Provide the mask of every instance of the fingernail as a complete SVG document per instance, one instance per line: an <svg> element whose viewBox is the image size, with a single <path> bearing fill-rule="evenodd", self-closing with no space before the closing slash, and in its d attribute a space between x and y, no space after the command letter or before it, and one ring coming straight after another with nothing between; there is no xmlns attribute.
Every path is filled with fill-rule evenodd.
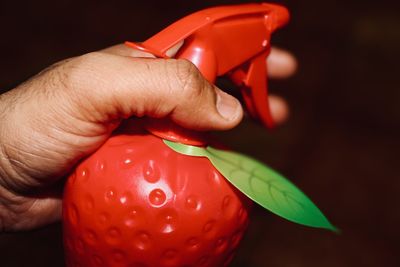
<svg viewBox="0 0 400 267"><path fill-rule="evenodd" d="M226 93L220 90L217 90L217 97L216 106L219 113L219 114L227 120L232 120L236 118L240 109L240 105L238 101L238 100Z"/></svg>

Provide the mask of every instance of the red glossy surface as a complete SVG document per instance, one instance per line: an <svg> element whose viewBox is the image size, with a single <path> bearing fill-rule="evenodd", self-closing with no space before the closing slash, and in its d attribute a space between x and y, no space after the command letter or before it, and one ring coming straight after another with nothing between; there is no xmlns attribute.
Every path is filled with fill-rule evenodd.
<svg viewBox="0 0 400 267"><path fill-rule="evenodd" d="M68 267L146 266L151 267L174 266L225 266L230 262L248 224L248 210L251 202L228 183L206 158L192 157L176 153L164 144L162 140L144 130L140 125L140 121L134 121L130 127L113 136L97 151L90 157L82 162L68 179L65 189L63 205L63 221L66 258Z"/></svg>
<svg viewBox="0 0 400 267"><path fill-rule="evenodd" d="M228 75L241 89L245 102L250 114L266 126L270 127L274 125L271 115L268 100L266 59L270 50L271 33L288 22L289 16L287 9L278 5L261 3L259 4L248 4L210 8L192 14L174 23L141 44L127 42L128 46L148 52L160 57L167 57L166 51L183 40L184 44L180 49L176 57L188 60L195 64L202 73L213 84L217 76Z"/></svg>
<svg viewBox="0 0 400 267"><path fill-rule="evenodd" d="M148 121L142 126L143 120L135 120L129 128L117 132L98 151L82 162L68 179L65 189L63 205L63 224L67 267L122 266L158 267L167 266L202 266L217 267L229 265L248 223L248 212L250 200L233 188L206 158L185 156L174 152L163 143L162 138L187 144L202 146L207 144L206 139L199 134L175 126L168 121ZM251 114L269 126L273 125L269 110L267 95L266 58L270 49L270 33L288 21L288 11L281 6L266 4L250 4L207 9L193 14L175 23L142 44L127 43L132 47L146 51L161 57L166 57L166 51L181 40L185 41L176 57L191 60L211 83L217 76L227 74L242 90L246 104Z"/></svg>

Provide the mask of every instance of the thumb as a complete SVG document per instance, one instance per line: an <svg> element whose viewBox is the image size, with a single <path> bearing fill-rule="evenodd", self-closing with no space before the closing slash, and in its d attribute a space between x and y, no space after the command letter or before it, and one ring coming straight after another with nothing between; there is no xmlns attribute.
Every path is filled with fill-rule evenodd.
<svg viewBox="0 0 400 267"><path fill-rule="evenodd" d="M92 122L105 123L132 116L142 117L147 116L157 118L168 117L181 126L197 130L222 130L231 128L237 125L243 116L243 112L239 101L208 82L193 64L185 60L145 58L135 58L100 52L94 52L68 61L62 65L62 75L66 81L62 83L67 85L68 90L63 90L70 105L70 112L77 118Z"/></svg>

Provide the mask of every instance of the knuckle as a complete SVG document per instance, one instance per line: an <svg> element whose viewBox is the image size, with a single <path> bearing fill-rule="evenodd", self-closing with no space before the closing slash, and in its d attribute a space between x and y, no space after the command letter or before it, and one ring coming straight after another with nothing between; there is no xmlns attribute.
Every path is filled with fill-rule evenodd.
<svg viewBox="0 0 400 267"><path fill-rule="evenodd" d="M77 57L73 59L78 63L81 63L77 65L84 66L90 66L95 65L105 57L105 54L97 51L93 52L91 52Z"/></svg>
<svg viewBox="0 0 400 267"><path fill-rule="evenodd" d="M58 101L51 103L63 103L65 106L63 110L68 115L73 118L81 118L86 117L95 112L93 105L94 99L95 98L94 91L103 83L106 76L101 66L106 64L104 57L105 56L98 52L93 52L84 55L69 59L56 66L53 70L57 85L53 93Z"/></svg>
<svg viewBox="0 0 400 267"><path fill-rule="evenodd" d="M93 52L74 58L65 61L54 69L57 71L61 83L68 88L73 88L76 86L81 84L90 77L93 76L92 74L99 71L99 66L103 66L102 65L104 54L97 52ZM102 77L102 75L97 75L98 77Z"/></svg>
<svg viewBox="0 0 400 267"><path fill-rule="evenodd" d="M184 59L179 59L175 61L176 63L176 76L178 79L179 84L180 82L180 87L183 92L185 96L196 97L200 96L204 93L204 89L206 88L207 83L195 65L189 61Z"/></svg>

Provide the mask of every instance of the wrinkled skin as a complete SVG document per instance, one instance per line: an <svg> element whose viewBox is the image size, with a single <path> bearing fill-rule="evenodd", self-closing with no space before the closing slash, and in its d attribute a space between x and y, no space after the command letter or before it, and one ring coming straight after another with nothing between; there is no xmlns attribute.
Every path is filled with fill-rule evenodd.
<svg viewBox="0 0 400 267"><path fill-rule="evenodd" d="M131 116L166 117L186 128L197 130L225 130L234 127L241 121L243 114L242 108L237 100L206 81L193 64L184 60L172 60L156 59L148 54L130 49L122 45L117 46L62 61L53 65L14 89L0 96L0 231L12 231L32 229L59 220L61 215L61 196L63 177L83 158L89 155L102 145L122 120ZM282 78L290 76L296 70L296 61L289 53L274 48L268 60L269 75L273 78ZM276 96L271 96L270 101L273 116L278 123L286 119L288 111L285 101ZM172 54L179 48L170 49Z"/></svg>

